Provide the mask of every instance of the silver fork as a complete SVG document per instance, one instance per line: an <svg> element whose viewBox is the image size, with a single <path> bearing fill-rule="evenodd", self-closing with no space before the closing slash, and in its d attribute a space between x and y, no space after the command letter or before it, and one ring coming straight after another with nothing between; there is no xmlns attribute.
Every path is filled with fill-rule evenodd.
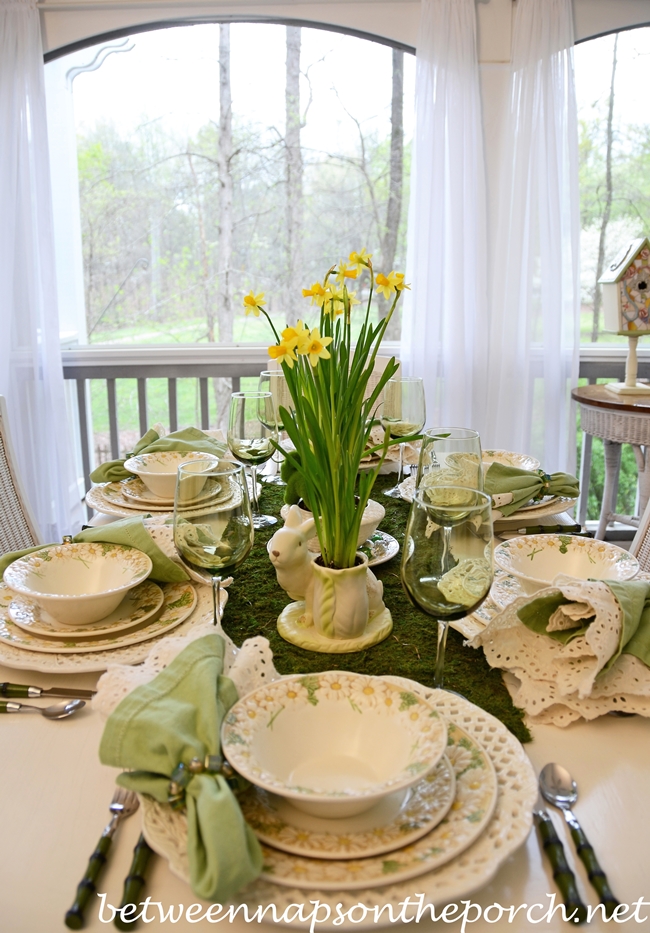
<svg viewBox="0 0 650 933"><path fill-rule="evenodd" d="M72 906L65 915L65 923L68 928L76 930L81 929L84 924L84 912L90 899L96 892L96 882L105 863L110 849L113 837L122 820L132 815L138 809L139 801L135 792L118 787L110 804L111 819L104 829L95 850L91 856L84 876L77 889L76 897Z"/></svg>

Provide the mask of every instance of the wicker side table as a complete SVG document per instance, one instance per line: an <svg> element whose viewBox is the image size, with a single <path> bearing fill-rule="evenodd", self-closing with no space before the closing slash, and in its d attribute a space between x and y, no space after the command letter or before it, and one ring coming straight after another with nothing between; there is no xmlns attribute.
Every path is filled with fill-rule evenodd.
<svg viewBox="0 0 650 933"><path fill-rule="evenodd" d="M601 438L604 444L605 476L602 506L596 538L604 539L608 522L615 520L638 527L638 517L619 515L615 513L621 457L621 445L626 442L633 447L638 467L638 503L639 515L643 512L650 496L650 465L646 471L648 446L650 446L650 399L646 396L616 396L601 385L591 385L572 389L572 398L580 405L583 436L583 467L581 475L581 495L578 514L578 519L581 524L585 522L590 477L585 475L584 466L586 461L585 452L593 436Z"/></svg>

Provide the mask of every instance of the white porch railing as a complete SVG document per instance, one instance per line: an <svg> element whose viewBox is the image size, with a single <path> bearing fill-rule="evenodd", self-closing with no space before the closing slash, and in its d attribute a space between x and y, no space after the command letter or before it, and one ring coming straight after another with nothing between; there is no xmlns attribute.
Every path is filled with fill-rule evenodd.
<svg viewBox="0 0 650 933"><path fill-rule="evenodd" d="M85 489L90 487L89 475L93 467L93 445L89 427L87 380L105 380L106 386L111 457L116 459L120 455L116 379L137 379L139 431L144 434L149 426L147 403L147 379L162 378L167 380L169 430L176 430L178 425L177 378L197 378L199 384L200 428L207 429L210 425L209 391L208 378L231 378L233 391L239 391L241 378L257 376L268 363L267 346L201 344L197 345L111 346L84 346L63 350L64 378L75 382L80 446ZM593 382L601 378L624 378L627 346L587 346L581 348L579 376ZM585 511L591 465L591 437L583 438L583 452L581 468L581 484L585 491L581 513ZM650 378L650 348L639 348L639 378ZM399 355L399 343L383 345L386 355Z"/></svg>

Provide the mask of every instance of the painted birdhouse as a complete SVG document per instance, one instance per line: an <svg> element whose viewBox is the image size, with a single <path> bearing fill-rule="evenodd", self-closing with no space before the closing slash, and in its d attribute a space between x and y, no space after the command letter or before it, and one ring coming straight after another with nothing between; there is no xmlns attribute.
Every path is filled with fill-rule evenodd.
<svg viewBox="0 0 650 933"><path fill-rule="evenodd" d="M598 281L602 286L604 321L604 330L629 336L642 334L650 331L650 243L646 237L636 239L623 249Z"/></svg>

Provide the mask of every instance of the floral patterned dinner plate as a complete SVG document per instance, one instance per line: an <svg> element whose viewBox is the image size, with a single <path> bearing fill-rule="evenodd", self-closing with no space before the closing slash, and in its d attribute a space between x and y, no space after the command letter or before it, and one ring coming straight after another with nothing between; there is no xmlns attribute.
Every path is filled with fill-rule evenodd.
<svg viewBox="0 0 650 933"><path fill-rule="evenodd" d="M479 743L459 726L449 722L446 755L453 768L456 780L456 791L454 801L445 819L432 831L414 843L382 855L359 859L334 860L301 857L283 852L263 844L264 864L261 878L282 885L323 890L350 890L394 883L416 877L438 868L457 856L481 835L492 817L497 801L497 778L492 762Z"/></svg>
<svg viewBox="0 0 650 933"><path fill-rule="evenodd" d="M447 814L455 798L455 776L449 760L444 755L434 770L412 788L386 796L371 809L355 816L338 819L323 819L301 812L285 799L253 785L240 800L243 815L260 840L280 850L294 854L326 859L362 858L381 854L414 842L433 829Z"/></svg>
<svg viewBox="0 0 650 933"><path fill-rule="evenodd" d="M33 601L25 597L16 597L11 603L8 610L10 620L23 629L33 634L52 638L68 640L72 634L76 638L85 638L113 634L142 624L162 607L164 599L163 591L159 585L150 580L146 580L130 591L112 613L97 622L72 628L68 626L64 627L57 623L55 619L42 609Z"/></svg>
<svg viewBox="0 0 650 933"><path fill-rule="evenodd" d="M143 506L150 505L164 507L168 510L174 506L174 498L161 498L150 491L139 477L135 477L120 481L121 493L127 498ZM191 505L199 504L217 497L221 489L221 484L213 478L209 478L201 492L192 500Z"/></svg>
<svg viewBox="0 0 650 933"><path fill-rule="evenodd" d="M53 638L48 638L27 632L18 626L9 618L7 610L14 596L8 589L0 594L0 641L13 647L29 651L47 654L64 654L89 653L103 651L108 648L118 648L143 642L170 631L183 622L192 612L196 604L197 596L194 587L188 583L166 584L163 588L163 602L161 615L133 631L120 632L101 636L91 642L87 638L76 641L72 629L68 639L54 642Z"/></svg>

